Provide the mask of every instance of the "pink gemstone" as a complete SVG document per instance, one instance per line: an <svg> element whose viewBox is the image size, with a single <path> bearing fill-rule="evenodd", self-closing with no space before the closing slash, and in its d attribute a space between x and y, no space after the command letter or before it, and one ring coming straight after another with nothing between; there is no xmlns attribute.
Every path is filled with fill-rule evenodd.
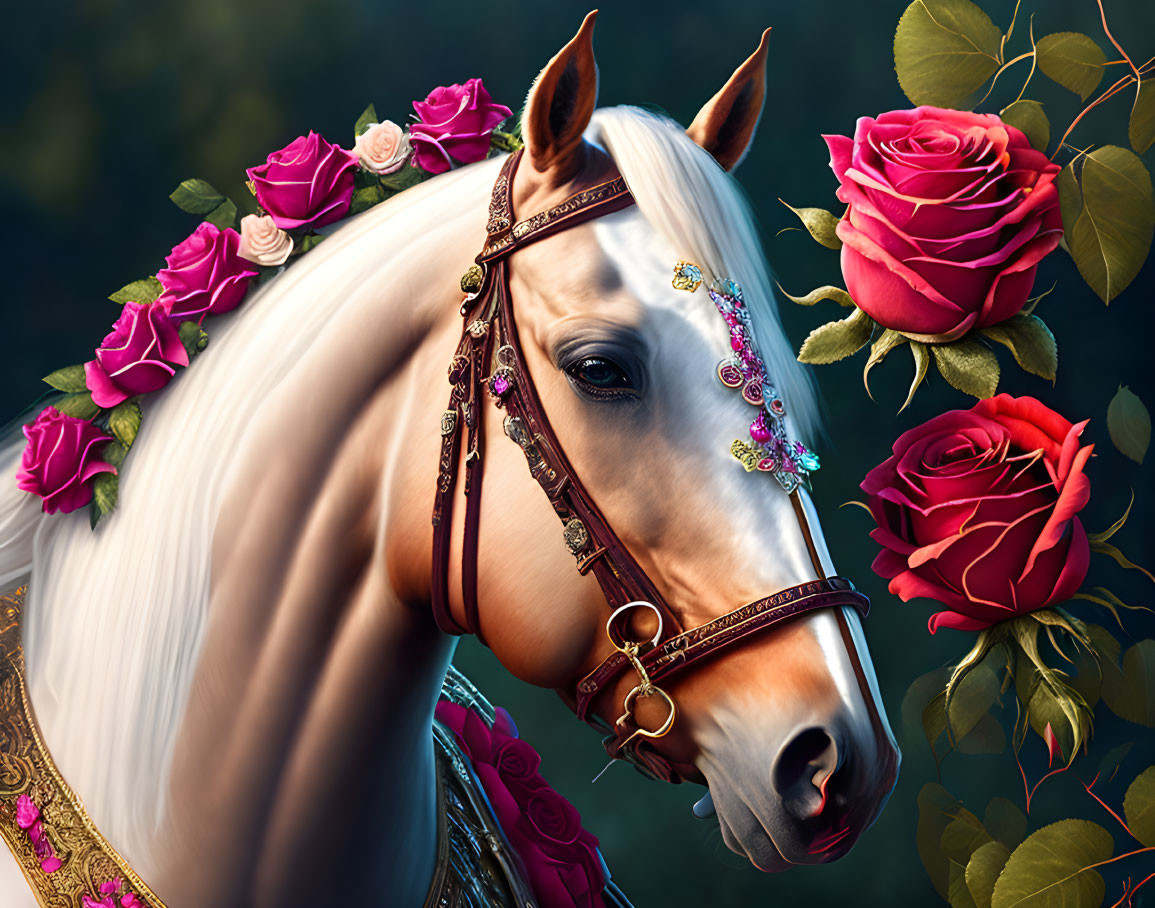
<svg viewBox="0 0 1155 908"><path fill-rule="evenodd" d="M732 336L731 342L731 346L733 350L737 352L742 351L743 347L743 342L741 336Z"/></svg>
<svg viewBox="0 0 1155 908"><path fill-rule="evenodd" d="M793 459L789 457L785 457L783 460L782 468L785 472L794 473L798 470Z"/></svg>
<svg viewBox="0 0 1155 908"><path fill-rule="evenodd" d="M785 410L783 402L779 399L775 398L769 402L769 406L775 415L780 415L784 414Z"/></svg>
<svg viewBox="0 0 1155 908"><path fill-rule="evenodd" d="M492 382L492 389L493 393L500 397L505 395L510 390L510 383L507 377L500 375L495 376Z"/></svg>
<svg viewBox="0 0 1155 908"><path fill-rule="evenodd" d="M773 472L777 466L776 461L772 458L764 458L757 463L757 470L765 472Z"/></svg>
<svg viewBox="0 0 1155 908"><path fill-rule="evenodd" d="M771 433L760 415L759 417L750 424L750 434L753 439L760 444L766 443L771 437Z"/></svg>

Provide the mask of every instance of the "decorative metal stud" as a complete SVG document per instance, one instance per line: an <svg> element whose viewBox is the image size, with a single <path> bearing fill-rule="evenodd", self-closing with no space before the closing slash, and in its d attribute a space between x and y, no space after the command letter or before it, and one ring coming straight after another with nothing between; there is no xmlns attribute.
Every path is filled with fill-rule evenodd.
<svg viewBox="0 0 1155 908"><path fill-rule="evenodd" d="M533 440L525 421L520 417L507 417L504 422L504 430L507 436L517 444L524 449L532 444Z"/></svg>
<svg viewBox="0 0 1155 908"><path fill-rule="evenodd" d="M456 431L457 425L458 413L454 408L443 412L441 419L441 432L442 436L450 436Z"/></svg>
<svg viewBox="0 0 1155 908"><path fill-rule="evenodd" d="M589 533L583 522L575 517L564 523L563 532L565 543L570 552L576 556L585 548L589 541Z"/></svg>
<svg viewBox="0 0 1155 908"><path fill-rule="evenodd" d="M484 278L484 271L481 266L475 263L470 266L461 278L460 283L461 290L465 293L470 295L478 293L482 286Z"/></svg>
<svg viewBox="0 0 1155 908"><path fill-rule="evenodd" d="M702 283L703 277L700 267L690 262L680 261L675 265L672 286L676 289L694 292Z"/></svg>

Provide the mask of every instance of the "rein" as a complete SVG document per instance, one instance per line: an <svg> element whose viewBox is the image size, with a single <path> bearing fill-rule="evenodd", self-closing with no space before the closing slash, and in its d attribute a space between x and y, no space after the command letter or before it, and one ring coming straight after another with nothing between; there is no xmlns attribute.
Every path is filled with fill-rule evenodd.
<svg viewBox="0 0 1155 908"><path fill-rule="evenodd" d="M532 383L518 336L509 284L509 257L521 247L634 203L622 177L580 191L555 207L517 222L512 211L512 180L523 153L520 149L505 160L494 187L489 210L486 245L462 279L464 331L448 371L452 391L441 421L440 469L433 511L432 612L439 629L450 634L474 633L484 644L478 613L477 580L480 503L484 466L484 423L480 409L485 395L506 412L503 432L523 449L529 468L562 522L564 543L575 558L579 574L594 573L612 610L606 630L615 651L570 690L558 692L579 718L604 734L608 755L632 762L646 774L668 781L682 781L677 771L651 744L674 728L676 703L658 684L790 618L822 608L852 606L865 616L870 602L845 578L825 576L797 488L789 493L818 579L779 591L697 627L685 630L658 590L614 532L567 459ZM448 585L452 517L463 444L465 515L462 553L462 588L466 626L459 625L450 612ZM639 681L624 699L621 716L611 725L594 711L594 703L632 669ZM658 630L649 641L630 641L620 634L634 609L651 609L658 618ZM659 696L668 707L667 719L655 730L644 729L634 719L633 707L638 698Z"/></svg>

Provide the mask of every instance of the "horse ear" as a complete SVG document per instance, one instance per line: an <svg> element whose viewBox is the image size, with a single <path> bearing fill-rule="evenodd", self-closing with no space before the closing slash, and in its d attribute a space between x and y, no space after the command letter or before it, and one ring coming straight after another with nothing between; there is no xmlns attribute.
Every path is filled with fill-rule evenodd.
<svg viewBox="0 0 1155 908"><path fill-rule="evenodd" d="M687 130L689 137L706 150L728 171L733 170L746 155L760 119L765 97L765 75L770 29L766 29L756 50L733 74L723 87L699 112Z"/></svg>
<svg viewBox="0 0 1155 908"><path fill-rule="evenodd" d="M582 137L594 110L597 92L597 72L592 43L593 31L597 10L588 13L576 35L550 61L538 76L530 90L522 120L522 131L527 157L536 171L549 174L553 184L562 184L572 178L581 167L584 160Z"/></svg>

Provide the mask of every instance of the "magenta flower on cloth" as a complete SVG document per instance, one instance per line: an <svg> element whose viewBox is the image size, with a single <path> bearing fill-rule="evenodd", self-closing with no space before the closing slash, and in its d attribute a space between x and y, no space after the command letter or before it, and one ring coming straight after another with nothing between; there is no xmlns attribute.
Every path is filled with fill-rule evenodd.
<svg viewBox="0 0 1155 908"><path fill-rule="evenodd" d="M933 599L943 608L928 619L932 634L938 626L973 631L1067 600L1080 588L1089 567L1089 540L1077 515L1090 499L1090 482L1084 471L1094 446L1079 444L1085 422L1073 424L1034 398L1002 395L979 401L972 409L948 411L901 435L893 446L894 455L868 473L861 485L878 526L869 535L882 546L872 568L889 582L889 591L905 601L916 598Z"/></svg>
<svg viewBox="0 0 1155 908"><path fill-rule="evenodd" d="M18 827L25 831L33 847L34 854L39 861L44 872L50 874L62 867L62 862L55 854L42 825L40 810L27 794L20 794L16 804L16 819Z"/></svg>
<svg viewBox="0 0 1155 908"><path fill-rule="evenodd" d="M35 421L23 427L27 442L16 477L19 488L42 497L44 513L71 512L89 503L92 498L92 481L99 473L116 472L114 467L99 458L102 445L112 439L89 421L63 414L50 405L39 414Z"/></svg>
<svg viewBox="0 0 1155 908"><path fill-rule="evenodd" d="M176 327L160 303L146 304L126 302L120 316L95 352L95 359L85 363L86 384L96 405L105 408L112 407L133 396L158 390L166 385L175 373L175 367L189 365L187 352L181 341Z"/></svg>
<svg viewBox="0 0 1155 908"><path fill-rule="evenodd" d="M250 262L238 255L241 236L231 228L221 229L206 221L199 224L193 233L173 249L166 259L167 267L158 272L157 277L164 289L157 302L171 317L178 320L202 318L206 314L220 314L235 308L245 296L249 281L258 274Z"/></svg>
<svg viewBox="0 0 1155 908"><path fill-rule="evenodd" d="M580 816L571 803L559 794L539 774L540 757L534 748L519 738L511 716L499 707L491 729L476 711L443 700L436 706L436 720L456 733L458 743L469 758L502 827L521 862L541 908L600 908L605 905L602 894L606 882L596 838L582 827Z"/></svg>
<svg viewBox="0 0 1155 908"><path fill-rule="evenodd" d="M301 227L319 227L342 219L349 211L354 185L354 172L360 163L357 155L327 141L317 133L310 131L308 135L299 137L285 147L268 155L266 163L246 170L259 203L281 229L290 230Z"/></svg>
<svg viewBox="0 0 1155 908"><path fill-rule="evenodd" d="M847 289L859 308L880 325L929 342L951 341L974 329L1001 322L1018 313L1030 295L1038 262L1059 245L1062 229L1055 178L1061 168L1031 146L1024 133L993 115L923 106L859 119L854 137L824 135L831 155L831 166L840 183L836 196L849 207L835 231L842 241L841 262Z"/></svg>
<svg viewBox="0 0 1155 908"><path fill-rule="evenodd" d="M511 115L511 110L503 105L495 103L479 78L471 78L464 83L435 88L424 101L412 102L419 121L410 125L410 137L415 165L433 174L449 171L454 162L464 164L483 160L489 152L491 131L502 121Z"/></svg>

